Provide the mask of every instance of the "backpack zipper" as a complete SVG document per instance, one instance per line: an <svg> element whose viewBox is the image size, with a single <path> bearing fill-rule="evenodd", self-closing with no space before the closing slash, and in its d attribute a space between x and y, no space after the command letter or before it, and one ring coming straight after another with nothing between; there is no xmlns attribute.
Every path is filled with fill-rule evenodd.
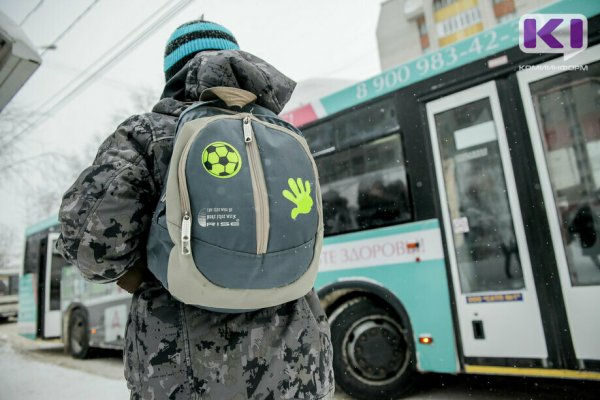
<svg viewBox="0 0 600 400"><path fill-rule="evenodd" d="M269 234L269 208L268 197L265 179L257 143L254 139L254 133L252 127L250 115L242 119L244 138L249 162L255 208L256 222L257 254L265 254L267 250Z"/></svg>
<svg viewBox="0 0 600 400"><path fill-rule="evenodd" d="M191 255L191 206L189 196L187 189L187 181L185 171L186 161L193 141L200 131L198 129L188 140L182 152L178 165L178 186L180 197L180 201L181 211L183 215L181 226L181 250L183 255ZM213 120L224 118L231 118L231 116L216 115L218 116L210 117L211 121L207 121L207 124Z"/></svg>
<svg viewBox="0 0 600 400"><path fill-rule="evenodd" d="M260 159L260 154L255 140L251 122L251 116L247 115L242 118L242 125L249 163L254 202L255 203L257 246L257 254L265 254L268 246L269 224L269 208L268 197L265 178ZM182 255L191 255L191 208L185 172L186 161L193 141L200 131L198 131L189 138L179 160L178 167L178 181L181 211L183 215L181 226L181 233ZM221 119L232 119L231 115L219 115L211 118L212 120ZM264 122L256 119L259 123L264 124Z"/></svg>

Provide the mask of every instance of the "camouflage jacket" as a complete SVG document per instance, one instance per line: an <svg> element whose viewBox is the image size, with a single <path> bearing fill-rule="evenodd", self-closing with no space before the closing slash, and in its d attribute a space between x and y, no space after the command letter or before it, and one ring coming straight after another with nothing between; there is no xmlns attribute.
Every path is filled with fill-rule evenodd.
<svg viewBox="0 0 600 400"><path fill-rule="evenodd" d="M126 379L134 399L255 399L265 400L330 398L334 385L329 327L316 295L312 292L299 300L279 306L241 314L222 314L207 311L178 302L155 279L149 278L134 293L127 325L124 354ZM60 211L61 235L56 248L90 280L102 283L113 282L145 262L145 247L151 218L164 182L172 150L175 127L179 115L206 88L216 86L239 87L257 94L257 103L279 113L290 96L295 84L270 65L247 53L239 51L201 52L167 83L163 97L150 113L130 117L101 145L93 165L86 169L64 196Z"/></svg>

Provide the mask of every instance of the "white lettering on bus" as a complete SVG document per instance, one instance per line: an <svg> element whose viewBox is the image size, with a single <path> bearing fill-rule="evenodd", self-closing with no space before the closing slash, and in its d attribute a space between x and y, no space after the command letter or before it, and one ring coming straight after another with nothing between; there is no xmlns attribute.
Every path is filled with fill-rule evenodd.
<svg viewBox="0 0 600 400"><path fill-rule="evenodd" d="M333 265L363 261L367 261L381 259L386 259L403 256L407 254L421 254L425 253L423 243L423 238L408 242L401 240L390 242L371 244L365 244L355 247L324 249L321 254L321 264Z"/></svg>

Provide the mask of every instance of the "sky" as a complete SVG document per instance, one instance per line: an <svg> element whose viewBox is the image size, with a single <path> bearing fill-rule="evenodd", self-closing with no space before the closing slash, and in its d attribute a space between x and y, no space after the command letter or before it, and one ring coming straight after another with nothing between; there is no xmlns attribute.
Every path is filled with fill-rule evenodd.
<svg viewBox="0 0 600 400"><path fill-rule="evenodd" d="M24 110L36 121L40 115L44 116L27 135L26 157L48 151L66 155L85 153L101 139L113 132L117 123L116 116L124 116L134 109L132 94L145 90L158 99L164 83L163 66L164 46L173 30L180 24L201 17L222 24L233 32L241 48L267 61L298 82L314 78L331 78L355 81L367 79L380 71L375 33L381 0L130 0L41 0L6 0L0 0L0 10L21 26L27 36L43 55L42 65L3 111L15 109ZM11 226L19 235L25 229L31 207L35 207L35 201L24 201L23 194L3 184L0 202L0 222ZM115 59L114 63L58 108L52 108L64 94L87 78L104 63L129 45L138 36L140 41ZM169 19L160 23L158 18L179 5L186 5ZM144 27L156 27L151 33L140 35ZM75 20L74 25L59 40L54 42ZM44 47L54 43L56 49L44 51ZM31 185L44 184L44 179L36 179Z"/></svg>

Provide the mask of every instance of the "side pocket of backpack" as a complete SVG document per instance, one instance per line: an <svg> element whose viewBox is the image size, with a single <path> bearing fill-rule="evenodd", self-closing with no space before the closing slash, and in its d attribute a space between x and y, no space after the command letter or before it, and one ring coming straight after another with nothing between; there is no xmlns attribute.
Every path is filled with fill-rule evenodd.
<svg viewBox="0 0 600 400"><path fill-rule="evenodd" d="M174 245L169 235L166 220L166 202L161 198L154 213L147 244L147 260L149 269L162 284L166 288L168 288L167 275L169 255Z"/></svg>
<svg viewBox="0 0 600 400"><path fill-rule="evenodd" d="M161 226L162 228L167 229L166 218L166 209L165 194L163 194L158 204L154 214L153 217L153 223L155 223Z"/></svg>

